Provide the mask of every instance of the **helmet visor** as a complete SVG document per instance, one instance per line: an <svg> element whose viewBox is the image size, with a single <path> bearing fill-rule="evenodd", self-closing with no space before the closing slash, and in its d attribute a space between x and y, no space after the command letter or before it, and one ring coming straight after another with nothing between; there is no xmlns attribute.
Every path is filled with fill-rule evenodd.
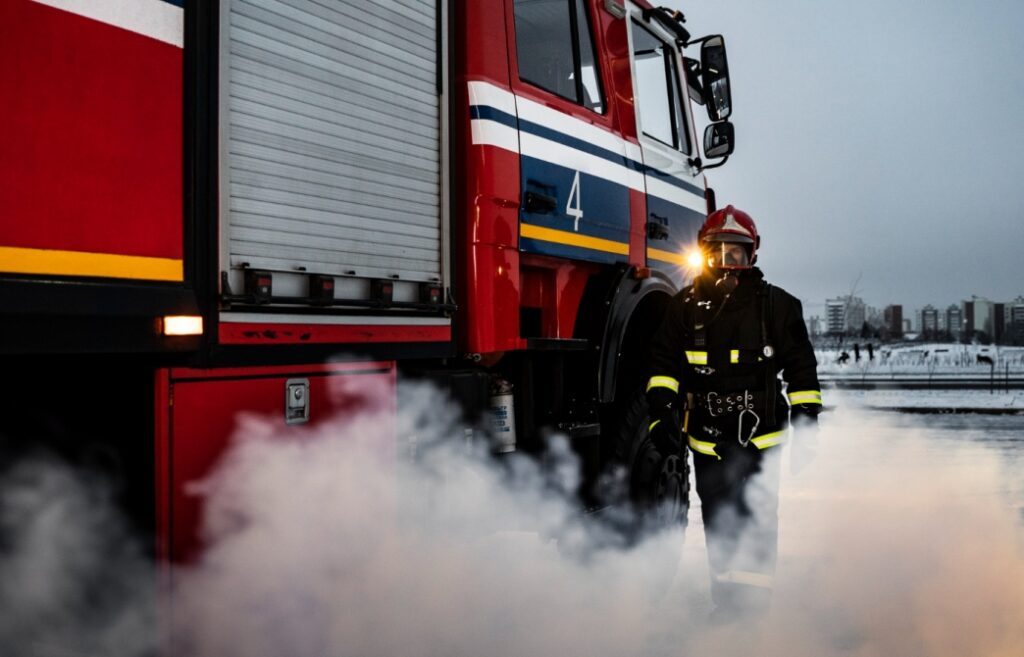
<svg viewBox="0 0 1024 657"><path fill-rule="evenodd" d="M721 241L715 240L704 242L703 249L707 266L712 269L736 269L749 268L751 264L751 256L752 244L743 242Z"/></svg>

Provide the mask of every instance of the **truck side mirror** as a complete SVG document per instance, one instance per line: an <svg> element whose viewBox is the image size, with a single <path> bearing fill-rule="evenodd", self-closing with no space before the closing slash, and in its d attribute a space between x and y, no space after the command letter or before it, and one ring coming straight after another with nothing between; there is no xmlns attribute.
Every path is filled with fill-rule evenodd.
<svg viewBox="0 0 1024 657"><path fill-rule="evenodd" d="M704 153L706 158L715 158L726 157L732 153L734 148L734 126L726 120L721 122L709 124L705 129L704 136Z"/></svg>
<svg viewBox="0 0 1024 657"><path fill-rule="evenodd" d="M707 37L702 41L701 52L701 73L704 96L709 119L714 122L727 119L731 113L731 96L726 51L723 37L719 35Z"/></svg>

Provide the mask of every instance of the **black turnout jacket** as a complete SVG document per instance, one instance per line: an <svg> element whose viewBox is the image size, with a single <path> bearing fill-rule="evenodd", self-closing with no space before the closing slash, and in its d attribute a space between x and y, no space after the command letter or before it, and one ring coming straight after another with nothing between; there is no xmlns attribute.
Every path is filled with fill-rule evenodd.
<svg viewBox="0 0 1024 657"><path fill-rule="evenodd" d="M687 409L683 428L692 451L720 458L722 450L715 447L727 443L764 449L782 443L790 409L814 419L822 406L814 352L808 337L799 300L782 289L766 283L759 268L740 271L737 286L729 293L727 285L717 285L712 275L702 275L671 300L664 319L651 344L650 361L651 376L646 387L653 417L665 408L677 407L680 394L685 398Z"/></svg>

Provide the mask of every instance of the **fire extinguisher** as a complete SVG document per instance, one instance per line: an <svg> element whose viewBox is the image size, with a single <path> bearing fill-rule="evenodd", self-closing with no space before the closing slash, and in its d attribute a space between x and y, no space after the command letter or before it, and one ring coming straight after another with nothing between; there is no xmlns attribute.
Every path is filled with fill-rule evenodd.
<svg viewBox="0 0 1024 657"><path fill-rule="evenodd" d="M492 380L490 391L490 406L492 443L495 453L508 453L516 451L516 435L513 387L510 382L502 378L496 378Z"/></svg>

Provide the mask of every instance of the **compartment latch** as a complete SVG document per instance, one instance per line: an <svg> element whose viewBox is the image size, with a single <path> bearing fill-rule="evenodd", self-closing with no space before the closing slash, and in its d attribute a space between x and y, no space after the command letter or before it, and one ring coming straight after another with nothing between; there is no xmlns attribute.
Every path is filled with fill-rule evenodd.
<svg viewBox="0 0 1024 657"><path fill-rule="evenodd" d="M285 416L286 424L295 424L308 422L309 416L309 383L308 379L288 379L286 383Z"/></svg>

